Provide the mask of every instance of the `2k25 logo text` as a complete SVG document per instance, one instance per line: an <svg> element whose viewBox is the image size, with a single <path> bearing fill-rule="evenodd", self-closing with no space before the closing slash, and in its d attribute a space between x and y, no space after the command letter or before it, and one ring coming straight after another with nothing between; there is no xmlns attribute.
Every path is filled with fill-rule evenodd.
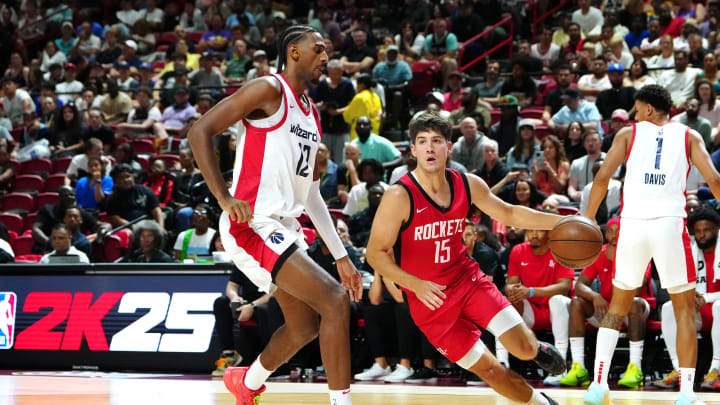
<svg viewBox="0 0 720 405"><path fill-rule="evenodd" d="M17 299L15 294L11 292L0 292L0 349L8 349L12 348L14 342L16 305Z"/></svg>
<svg viewBox="0 0 720 405"><path fill-rule="evenodd" d="M105 292L93 301L93 292L33 292L27 295L22 312L39 312L41 308L52 308L52 311L19 333L15 343L15 350L79 350L84 337L90 351L194 352L205 352L209 347L215 322L212 312L214 301L221 293L176 293L170 294L163 292ZM140 309L150 309L147 313L114 334L108 343L101 321L119 301L117 312L121 314L134 314ZM148 332L163 322L166 329L187 331L185 333L162 333ZM67 323L64 331L53 330L67 319Z"/></svg>

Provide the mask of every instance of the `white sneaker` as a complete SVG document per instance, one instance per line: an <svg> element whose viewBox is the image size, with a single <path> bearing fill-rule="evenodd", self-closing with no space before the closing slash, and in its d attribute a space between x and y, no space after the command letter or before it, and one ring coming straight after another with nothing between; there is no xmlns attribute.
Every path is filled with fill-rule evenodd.
<svg viewBox="0 0 720 405"><path fill-rule="evenodd" d="M565 373L557 375L550 375L546 377L543 381L544 386L545 385L552 386L559 386L560 384L560 380L567 374L565 371Z"/></svg>
<svg viewBox="0 0 720 405"><path fill-rule="evenodd" d="M383 378L384 382L394 383L397 382L403 382L411 376L412 376L414 372L412 368L408 368L400 364L397 364L396 369L389 375Z"/></svg>
<svg viewBox="0 0 720 405"><path fill-rule="evenodd" d="M372 366L372 367L361 373L359 373L354 376L355 380L362 381L369 381L382 379L387 376L391 374L391 367L387 366L386 368L382 368L379 364L375 363Z"/></svg>

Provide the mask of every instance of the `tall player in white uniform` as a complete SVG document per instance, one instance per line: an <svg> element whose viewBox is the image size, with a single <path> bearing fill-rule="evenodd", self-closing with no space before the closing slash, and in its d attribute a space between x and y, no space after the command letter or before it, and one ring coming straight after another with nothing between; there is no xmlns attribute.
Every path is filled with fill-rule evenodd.
<svg viewBox="0 0 720 405"><path fill-rule="evenodd" d="M662 285L670 294L678 326L677 340L681 382L675 405L697 405L702 403L693 392L694 375L697 353L697 340L694 326L696 272L686 224L685 199L686 183L691 160L706 180L716 198L720 198L720 174L715 170L701 137L698 133L684 125L668 121L668 113L673 103L667 90L657 85L648 85L639 90L635 96L636 124L618 132L601 168L595 177L591 191L586 216L593 219L605 194L611 176L625 159L627 168L620 218L620 226L613 272L613 297L608 311L598 332L593 382L585 395L584 403L596 405L610 403L607 376L621 326L631 306L637 288L641 286L644 272L650 259L654 259Z"/></svg>
<svg viewBox="0 0 720 405"><path fill-rule="evenodd" d="M322 36L313 27L296 25L289 28L279 37L279 74L255 79L208 111L187 134L198 164L210 189L224 211L220 221L220 231L224 247L232 255L234 263L263 291L275 290L275 296L284 314L285 323L273 336L267 346L250 367L230 367L224 374L225 385L236 397L239 405L256 404L268 376L302 347L319 335L322 358L327 373L331 404L350 405L349 300L342 287L350 292L350 297L357 301L362 293L361 277L348 258L320 193L315 157L322 136L317 111L304 94L308 84L318 80L328 60ZM307 256L301 227L296 219L305 209L336 260L342 286ZM240 120L232 188L228 190L219 169L211 138Z"/></svg>

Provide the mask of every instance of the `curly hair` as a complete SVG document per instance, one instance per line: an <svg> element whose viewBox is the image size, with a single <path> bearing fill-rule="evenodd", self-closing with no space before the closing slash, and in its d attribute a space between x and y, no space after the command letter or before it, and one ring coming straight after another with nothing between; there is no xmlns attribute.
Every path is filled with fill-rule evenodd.
<svg viewBox="0 0 720 405"><path fill-rule="evenodd" d="M650 105L657 110L668 113L673 105L670 94L667 89L659 85L651 84L653 85L647 85L638 90L635 96L635 99Z"/></svg>
<svg viewBox="0 0 720 405"><path fill-rule="evenodd" d="M687 222L687 226L690 232L692 232L695 224L699 221L704 220L709 221L713 223L717 226L720 226L720 215L713 209L704 205L692 212L688 217Z"/></svg>

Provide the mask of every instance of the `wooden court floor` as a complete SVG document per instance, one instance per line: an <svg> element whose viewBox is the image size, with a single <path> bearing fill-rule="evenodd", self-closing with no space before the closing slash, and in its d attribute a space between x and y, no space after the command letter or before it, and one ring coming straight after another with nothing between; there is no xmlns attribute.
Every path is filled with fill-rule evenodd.
<svg viewBox="0 0 720 405"><path fill-rule="evenodd" d="M161 376L142 375L145 378L135 378L131 375L111 374L77 377L34 375L0 375L0 405L122 405L166 404L177 405L235 405L234 397L226 391L222 381L206 379L180 379ZM452 405L479 404L488 405L511 404L511 402L498 396L490 388L476 387L457 387L374 384L354 384L353 388L353 405L374 404L415 405ZM327 405L329 401L326 384L314 383L289 383L276 382L268 384L268 389L261 399L261 404L298 404ZM649 391L614 391L612 396L615 405L656 404L672 404L675 395L669 392ZM562 405L582 405L583 389L547 389L548 393ZM720 404L720 393L703 393L698 395L709 404Z"/></svg>

